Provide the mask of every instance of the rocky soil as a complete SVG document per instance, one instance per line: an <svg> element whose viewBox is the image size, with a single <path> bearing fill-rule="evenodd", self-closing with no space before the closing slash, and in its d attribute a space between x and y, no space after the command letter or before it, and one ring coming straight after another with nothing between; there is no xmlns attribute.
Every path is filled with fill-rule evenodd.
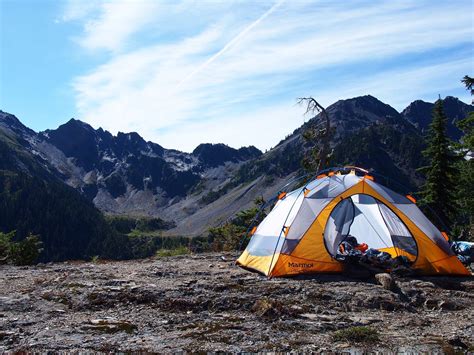
<svg viewBox="0 0 474 355"><path fill-rule="evenodd" d="M195 255L122 262L68 262L25 267L0 266L0 351L151 351L155 352L196 351L308 351L362 352L368 349L390 351L423 351L449 353L474 351L474 279L440 277L396 278L391 291L385 288L373 278L363 280L340 276L318 275L310 277L268 279L234 266L235 255L199 254ZM353 342L335 335L339 330L365 326L379 333L379 341Z"/></svg>

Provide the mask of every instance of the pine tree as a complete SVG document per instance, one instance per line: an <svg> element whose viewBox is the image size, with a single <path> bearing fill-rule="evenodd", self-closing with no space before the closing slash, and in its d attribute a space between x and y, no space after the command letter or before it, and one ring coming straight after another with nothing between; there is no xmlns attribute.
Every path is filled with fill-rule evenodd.
<svg viewBox="0 0 474 355"><path fill-rule="evenodd" d="M467 75L465 75L461 81L465 86L467 90L469 90L471 93L471 95L474 95L474 78L471 77Z"/></svg>
<svg viewBox="0 0 474 355"><path fill-rule="evenodd" d="M454 182L457 171L455 164L458 159L451 148L451 143L446 132L447 118L444 112L442 99L439 99L435 104L433 111L433 118L428 133L427 141L428 147L422 152L429 162L429 165L418 169L426 175L426 180L420 191L422 205L428 205L435 211L437 216L441 218L442 222L448 225L454 222L454 217L456 213L457 207L455 195L455 186ZM435 218L431 218L434 222L439 224ZM438 227L443 228L442 224Z"/></svg>
<svg viewBox="0 0 474 355"><path fill-rule="evenodd" d="M458 164L459 168L458 191L458 198L460 207L459 212L457 217L458 231L461 239L466 240L474 241L474 156L472 156L474 153L474 112L470 112L466 118L457 123L458 128L462 130L463 134L457 147L464 157ZM474 86L474 79L466 75L461 81L470 92L474 96L473 84Z"/></svg>

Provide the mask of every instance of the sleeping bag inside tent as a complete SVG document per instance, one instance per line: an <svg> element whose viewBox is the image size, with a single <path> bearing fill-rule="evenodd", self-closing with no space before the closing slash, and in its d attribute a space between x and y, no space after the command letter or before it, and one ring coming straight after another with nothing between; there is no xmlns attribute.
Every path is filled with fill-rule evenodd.
<svg viewBox="0 0 474 355"><path fill-rule="evenodd" d="M416 205L416 201L410 196L403 196L375 182L373 177L368 175L358 176L353 169L348 174L343 174L339 171L320 176L304 186L286 194L282 193L272 210L254 231L249 243L237 262L240 266L257 271L270 277L309 273L335 273L343 271L345 263L341 260L357 252L368 258L374 255L381 255L394 260L402 260L409 264L411 269L421 274L470 275L469 271L465 268L452 251L447 239L427 218Z"/></svg>

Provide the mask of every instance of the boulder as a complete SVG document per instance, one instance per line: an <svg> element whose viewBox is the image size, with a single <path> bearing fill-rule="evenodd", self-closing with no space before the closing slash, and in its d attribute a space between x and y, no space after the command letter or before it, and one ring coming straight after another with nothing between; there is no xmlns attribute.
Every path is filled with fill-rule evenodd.
<svg viewBox="0 0 474 355"><path fill-rule="evenodd" d="M375 277L376 280L384 289L392 291L394 290L395 285L391 276L387 273L378 273L380 274L376 274Z"/></svg>

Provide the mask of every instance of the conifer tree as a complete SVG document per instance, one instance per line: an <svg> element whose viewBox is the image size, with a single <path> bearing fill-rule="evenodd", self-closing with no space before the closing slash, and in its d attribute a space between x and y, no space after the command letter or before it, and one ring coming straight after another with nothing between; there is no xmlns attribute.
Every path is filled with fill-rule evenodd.
<svg viewBox="0 0 474 355"><path fill-rule="evenodd" d="M474 240L474 152L474 112L470 112L466 118L458 122L457 126L462 130L463 134L457 147L460 151L464 158L459 162L458 197L460 207L458 217L459 230L460 238L464 240ZM461 81L470 92L474 96L473 84L474 86L474 79L466 75Z"/></svg>
<svg viewBox="0 0 474 355"><path fill-rule="evenodd" d="M465 85L466 89L470 91L471 95L474 95L474 78L471 77L467 75L465 75L461 81L464 85Z"/></svg>
<svg viewBox="0 0 474 355"><path fill-rule="evenodd" d="M457 172L455 165L457 158L450 146L451 144L446 132L447 118L444 112L442 99L436 101L433 111L433 118L428 133L427 142L428 146L423 152L429 163L428 165L418 169L425 174L426 180L420 191L422 198L420 202L431 207L441 219L444 224L448 225L453 222L457 207L455 195L455 189L454 178ZM440 224L436 219L431 216L435 223ZM438 227L444 229L442 224Z"/></svg>

